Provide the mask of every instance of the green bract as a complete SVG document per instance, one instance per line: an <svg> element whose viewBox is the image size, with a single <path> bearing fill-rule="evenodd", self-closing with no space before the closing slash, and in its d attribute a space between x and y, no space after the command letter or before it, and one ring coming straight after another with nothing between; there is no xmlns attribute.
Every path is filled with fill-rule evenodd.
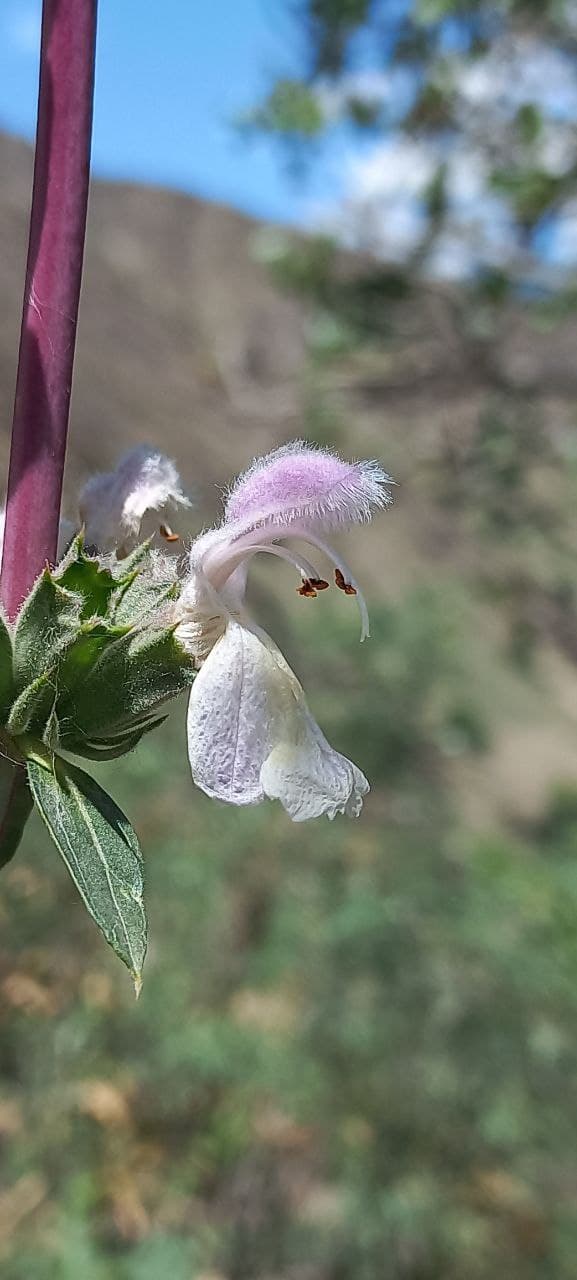
<svg viewBox="0 0 577 1280"><path fill-rule="evenodd" d="M142 895L142 859L136 835L118 807L88 775L68 761L61 752L103 761L131 751L143 735L162 723L161 707L192 684L195 669L174 635L173 605L180 591L179 583L157 574L147 542L123 560L87 555L80 534L55 570L44 569L21 608L13 627L0 620L0 792L11 795L10 820L0 831L0 866L13 857L32 806L36 805L90 913L111 946L131 971L138 990L146 945L146 919Z"/></svg>

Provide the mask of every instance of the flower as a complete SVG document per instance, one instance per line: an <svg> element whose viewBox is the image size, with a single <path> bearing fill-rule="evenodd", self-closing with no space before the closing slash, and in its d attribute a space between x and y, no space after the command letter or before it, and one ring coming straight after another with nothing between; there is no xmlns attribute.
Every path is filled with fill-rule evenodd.
<svg viewBox="0 0 577 1280"><path fill-rule="evenodd" d="M177 635L200 669L191 691L188 715L188 751L194 782L210 796L239 805L256 804L267 798L279 799L294 822L340 812L357 817L369 785L361 771L329 744L309 711L302 687L274 642L247 616L244 601L249 560L258 552L268 552L292 564L300 573L302 595L313 597L330 585L309 560L284 546L286 539L298 538L320 551L333 563L336 584L345 594L355 596L361 613L361 640L369 633L365 601L345 562L322 537L325 532L370 519L373 509L387 506L391 500L386 485L393 482L376 462L345 462L336 455L297 441L255 461L230 490L221 525L197 537L190 551L190 575L182 590Z"/></svg>
<svg viewBox="0 0 577 1280"><path fill-rule="evenodd" d="M118 555L124 556L143 534L142 529L143 519L152 511L162 513L175 507L189 507L190 502L181 489L179 476L175 464L162 454L146 445L141 445L124 454L112 472L95 475L87 482L80 494L79 503L80 517L85 527L85 541L87 546L103 551L116 550ZM168 524L159 519L154 526L168 542L179 541Z"/></svg>

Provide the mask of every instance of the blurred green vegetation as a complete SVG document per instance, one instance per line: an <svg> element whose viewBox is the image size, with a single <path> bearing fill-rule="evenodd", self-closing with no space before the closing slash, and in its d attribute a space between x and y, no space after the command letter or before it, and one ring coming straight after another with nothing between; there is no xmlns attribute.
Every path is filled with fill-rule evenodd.
<svg viewBox="0 0 577 1280"><path fill-rule="evenodd" d="M491 834L467 831L451 794L454 759L478 760L490 741L487 716L476 698L465 635L471 619L460 595L428 586L375 611L372 640L359 650L344 602L302 611L288 641L326 729L367 771L376 785L361 822L292 826L276 806L233 811L194 792L187 773L182 712L127 759L99 768L99 776L136 821L145 851L152 940L143 994L135 1004L128 980L103 945L37 822L3 880L0 970L2 1037L0 1256L4 1280L158 1280L286 1278L352 1280L573 1277L577 1225L577 863L577 789L557 792L538 822Z"/></svg>
<svg viewBox="0 0 577 1280"><path fill-rule="evenodd" d="M576 715L577 607L575 599L575 404L553 405L556 384L516 378L499 358L547 219L571 193L572 167L557 184L534 161L543 126L537 106L525 103L500 137L472 112L462 133L491 158L490 181L508 202L521 255L440 296L438 333L461 358L463 431L449 431L441 411L452 384L434 369L415 418L404 418L391 393L421 376L402 362L418 328L408 306L432 316L419 273L448 216L442 164L428 189L425 242L404 266L347 262L326 237L296 243L275 230L257 239L278 285L307 300L309 355L303 386L304 435L349 454L374 450L405 483L389 526L349 556L372 605L372 637L360 650L345 601L298 602L298 618L283 609L271 576L255 588L259 613L297 670L330 741L360 764L374 785L360 821L292 826L276 805L233 811L194 792L186 765L183 707L131 757L99 769L99 777L135 822L146 856L151 942L142 997L134 1004L129 980L107 952L37 821L0 884L1 1095L0 1272L6 1280L398 1280L574 1280L577 1229L577 789L565 781L575 774ZM423 83L398 127L419 139L460 134L447 57L480 58L511 20L516 39L533 34L574 58L574 24L562 0L423 0L397 12L393 62L408 66ZM314 77L346 73L355 37L382 34L381 7L366 0L302 0L311 57L302 77L278 83L250 123L307 146L324 126ZM577 294L569 277L554 292L532 297L528 343L573 315ZM350 89L343 113L360 130L391 125ZM522 734L542 723L536 766ZM518 793L507 794L513 764ZM519 778L531 804L519 805Z"/></svg>

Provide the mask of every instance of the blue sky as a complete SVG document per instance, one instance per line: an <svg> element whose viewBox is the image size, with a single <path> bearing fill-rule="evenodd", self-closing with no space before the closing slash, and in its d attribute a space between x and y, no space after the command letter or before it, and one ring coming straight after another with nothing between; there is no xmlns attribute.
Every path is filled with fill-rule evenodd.
<svg viewBox="0 0 577 1280"><path fill-rule="evenodd" d="M263 97L277 78L301 72L305 50L293 0L100 0L93 150L93 168L96 175L166 185L232 205L267 220L336 229L351 244L367 228L371 247L388 256L404 256L419 231L416 220L425 181L433 153L413 138L404 143L393 136L360 136L342 123L334 123L315 151L313 161L297 178L290 172L287 155L272 139L259 135L241 137L234 123ZM562 150L562 123L577 117L577 80L573 70L537 40L534 47L521 48L519 65L475 61L461 85L470 109L511 98L511 111L522 101L538 100L551 122L553 143ZM33 140L35 124L41 0L0 0L0 127ZM414 89L409 75L378 63L396 21L413 0L374 0L379 30L355 39L350 66L358 92L362 76L369 96L381 94L393 115L407 107ZM505 224L500 228L478 172L477 155L468 152L466 145L455 155L456 213L465 224L476 224L485 207L490 252L506 257L511 252ZM577 262L577 211L544 231L539 250L555 264ZM467 273L452 241L433 269L452 276ZM460 49L459 30L449 23L445 31L447 48Z"/></svg>
<svg viewBox="0 0 577 1280"><path fill-rule="evenodd" d="M306 182L295 182L274 143L262 137L250 142L240 140L232 122L262 95L276 75L290 74L299 67L299 30L291 16L292 0L161 0L100 0L93 152L93 171L103 176L141 180L176 187L237 206L249 212L282 221L306 222L308 208L338 193L345 138L335 137L324 147ZM0 127L32 139L35 121L40 0L0 0Z"/></svg>
<svg viewBox="0 0 577 1280"><path fill-rule="evenodd" d="M290 0L215 0L208 5L192 0L163 0L161 5L135 0L100 0L96 79L95 124L92 151L93 170L104 177L137 179L177 187L280 221L306 221L308 206L339 190L338 140L325 147L321 162L314 165L305 184L291 177L273 141L241 141L233 121L253 104L277 74L288 74L298 66L299 32L290 15ZM32 139L35 127L40 0L0 0L0 127Z"/></svg>

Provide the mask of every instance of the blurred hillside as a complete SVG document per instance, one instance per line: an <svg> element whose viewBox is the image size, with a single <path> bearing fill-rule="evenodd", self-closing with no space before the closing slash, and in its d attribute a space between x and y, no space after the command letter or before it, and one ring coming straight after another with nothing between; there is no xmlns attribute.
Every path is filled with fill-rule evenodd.
<svg viewBox="0 0 577 1280"><path fill-rule="evenodd" d="M576 366L574 325L549 313L465 297L464 288L403 288L394 273L341 254L327 262L325 244L289 242L226 210L162 191L94 184L75 385L67 495L69 509L78 481L145 439L177 458L185 485L199 496L192 527L217 517L219 488L256 453L298 435L383 461L399 483L393 512L346 539L346 553L370 599L373 637L359 649L355 614L345 599L300 600L290 576L259 569L253 588L255 608L294 664L330 739L364 768L374 785L361 821L294 827L274 805L233 812L192 791L184 754L183 706L129 758L98 770L139 831L146 857L152 944L140 1003L85 916L39 825L32 823L21 851L4 876L0 901L1 1143L0 1264L7 1280L306 1280L573 1280L577 1233L577 870ZM23 145L0 137L0 378L5 461L14 381L30 180L30 154ZM352 331L376 309L380 322L361 345Z"/></svg>
<svg viewBox="0 0 577 1280"><path fill-rule="evenodd" d="M114 460L120 450L149 437L179 458L187 480L199 487L222 480L254 450L294 432L298 424L297 384L303 349L300 310L271 287L265 272L252 263L248 247L255 224L229 210L160 190L94 183L91 194L82 320L75 380L74 435L70 452L71 481ZM4 452L10 418L30 193L32 153L25 144L0 134L1 209L0 214L1 283L3 303L0 333L0 368Z"/></svg>

